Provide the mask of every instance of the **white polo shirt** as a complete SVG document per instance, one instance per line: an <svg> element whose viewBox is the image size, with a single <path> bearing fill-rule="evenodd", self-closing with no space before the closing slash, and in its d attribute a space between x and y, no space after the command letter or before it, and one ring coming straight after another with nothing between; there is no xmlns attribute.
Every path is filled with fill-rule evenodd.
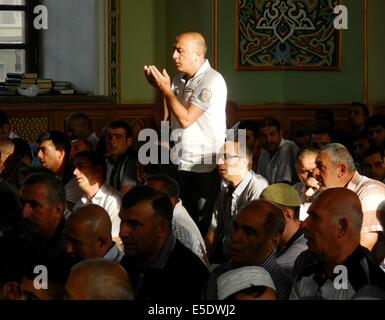
<svg viewBox="0 0 385 320"><path fill-rule="evenodd" d="M178 153L179 163L179 170L189 171L201 173L206 172L210 172L215 169L216 165L215 156L223 145L225 141L226 133L226 116L225 112L227 97L227 87L225 81L220 73L211 68L207 59L197 72L193 78L185 79L182 74L177 75L174 80L172 86L172 90L182 104L187 108L192 104L205 111L200 118L189 127L173 133L172 137L177 144L176 149ZM182 128L173 114L171 114L171 125L173 130Z"/></svg>

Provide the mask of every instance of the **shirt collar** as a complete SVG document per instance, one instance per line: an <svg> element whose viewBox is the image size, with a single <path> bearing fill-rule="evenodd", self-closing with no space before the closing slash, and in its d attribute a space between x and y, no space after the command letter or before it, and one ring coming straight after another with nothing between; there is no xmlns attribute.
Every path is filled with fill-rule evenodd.
<svg viewBox="0 0 385 320"><path fill-rule="evenodd" d="M347 189L351 190L355 190L360 181L362 177L358 172L359 171L356 171L352 178L349 182L347 186Z"/></svg>
<svg viewBox="0 0 385 320"><path fill-rule="evenodd" d="M204 62L192 78L187 79L189 80L193 80L193 79L198 77L205 72L211 67L209 62L206 58L204 61Z"/></svg>
<svg viewBox="0 0 385 320"><path fill-rule="evenodd" d="M163 269L168 260L169 257L171 253L174 248L176 242L176 238L171 230L168 238L160 253L156 259L149 267L159 269Z"/></svg>
<svg viewBox="0 0 385 320"><path fill-rule="evenodd" d="M104 255L104 259L110 260L113 261L118 261L120 256L124 255L123 254L119 249L113 241L113 245L109 251Z"/></svg>
<svg viewBox="0 0 385 320"><path fill-rule="evenodd" d="M251 181L252 177L252 173L249 171L248 173L241 182L236 188L233 193L233 197L238 197L242 194L249 183Z"/></svg>

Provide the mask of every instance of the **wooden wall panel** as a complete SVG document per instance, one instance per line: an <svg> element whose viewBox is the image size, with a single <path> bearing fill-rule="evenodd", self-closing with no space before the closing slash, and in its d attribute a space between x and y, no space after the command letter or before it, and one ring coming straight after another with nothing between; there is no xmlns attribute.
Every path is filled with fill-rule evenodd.
<svg viewBox="0 0 385 320"><path fill-rule="evenodd" d="M5 111L9 115L11 122L15 124L15 132L19 133L17 131L19 123L23 123L22 119L29 118L38 118L45 119L46 130L64 130L64 121L68 114L74 111L78 111L83 112L91 118L95 131L99 135L104 126L110 122L117 119L125 120L133 126L134 137L136 137L139 131L147 127L154 128L156 127L153 110L155 105L149 104L113 104L108 102L78 103L58 103L32 103L0 104L0 110ZM314 115L317 110L321 108L329 108L333 110L337 122L341 129L348 129L348 124L347 115L350 104L338 105L331 105L267 104L261 104L257 105L243 105L239 106L239 120L252 119L258 120L266 116L271 116L275 117L280 121L286 137L291 137L294 129L299 126L311 126L314 119ZM23 131L20 135L30 140L35 134L36 128L31 127L31 134L27 134ZM39 130L41 130L41 121L39 121Z"/></svg>

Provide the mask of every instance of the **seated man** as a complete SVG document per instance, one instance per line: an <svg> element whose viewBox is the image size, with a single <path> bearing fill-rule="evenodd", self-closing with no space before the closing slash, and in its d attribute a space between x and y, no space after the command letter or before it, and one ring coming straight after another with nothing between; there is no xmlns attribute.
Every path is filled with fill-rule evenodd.
<svg viewBox="0 0 385 320"><path fill-rule="evenodd" d="M163 193L168 196L174 208L173 213L172 227L175 237L183 244L198 256L208 267L208 261L205 243L197 226L183 205L181 200L179 198L179 187L176 181L170 177L163 175L153 175L148 177L145 184Z"/></svg>
<svg viewBox="0 0 385 320"><path fill-rule="evenodd" d="M212 258L212 263L224 262L230 253L230 238L233 218L243 206L252 200L257 199L264 188L268 187L268 182L261 176L256 174L250 170L252 159L252 155L249 149L240 149L239 143L234 141L227 141L222 150L223 155L218 161L218 169L221 176L223 178L221 190L217 198L213 213L212 221L205 239L209 257ZM216 248L217 250L215 259L213 258Z"/></svg>
<svg viewBox="0 0 385 320"><path fill-rule="evenodd" d="M31 241L35 242L40 249L44 257L65 257L64 245L62 238L62 233L65 223L64 215L66 199L65 189L60 181L52 174L36 174L30 176L24 183L21 188L20 193L21 200L23 205L22 214L24 233Z"/></svg>
<svg viewBox="0 0 385 320"><path fill-rule="evenodd" d="M72 211L74 205L80 198L82 193L77 184L69 161L70 150L71 146L70 141L64 133L59 131L49 131L41 134L38 139L39 149L38 154L38 158L42 166L47 168L53 172L61 181L65 187L67 203L67 208Z"/></svg>
<svg viewBox="0 0 385 320"><path fill-rule="evenodd" d="M295 161L298 150L299 150L296 144L292 141L284 139L280 123L277 119L271 118L265 118L260 122L259 133L263 148L259 160L257 172L259 174L266 178L269 184L277 183L281 182L291 184L295 183L297 179L295 173Z"/></svg>
<svg viewBox="0 0 385 320"><path fill-rule="evenodd" d="M341 300L359 299L361 297L373 298L385 298L385 275L379 267L375 257L365 248L360 245L361 228L363 216L360 200L354 192L345 188L330 188L322 193L314 201L309 209L309 216L302 224L308 244L309 249L301 254L296 261L294 273L295 277L290 299L318 299Z"/></svg>
<svg viewBox="0 0 385 320"><path fill-rule="evenodd" d="M123 256L121 251L113 241L111 235L111 229L112 227L110 218L107 212L101 207L97 205L90 204L77 210L68 218L63 234L66 241L65 250L73 262L77 263L83 260L100 257L120 263Z"/></svg>
<svg viewBox="0 0 385 320"><path fill-rule="evenodd" d="M100 258L94 258L79 263L73 267L65 285L65 299L72 300L134 300L134 295L132 285L127 273L122 266L117 263L117 262Z"/></svg>
<svg viewBox="0 0 385 320"><path fill-rule="evenodd" d="M91 151L83 151L76 155L74 163L74 174L76 178L76 181L83 193L82 198L74 205L74 210L89 204L95 204L105 209L109 215L112 225L112 236L116 242L120 245L119 234L120 223L119 214L121 199L121 194L111 187L106 184L106 164L104 158L95 152Z"/></svg>
<svg viewBox="0 0 385 320"><path fill-rule="evenodd" d="M332 134L328 129L322 128L316 128L312 133L311 135L310 144L313 148L318 149L323 146L333 142L333 139Z"/></svg>
<svg viewBox="0 0 385 320"><path fill-rule="evenodd" d="M95 149L99 141L99 139L95 133L92 128L92 123L90 119L86 114L79 112L74 112L69 114L65 121L66 133L70 140L79 139L85 139L91 143L93 149Z"/></svg>
<svg viewBox="0 0 385 320"><path fill-rule="evenodd" d="M357 194L361 202L363 213L363 222L361 232L361 245L374 252L378 257L379 261L383 260L382 252L375 252L379 248L375 246L381 244L381 238L383 231L377 217L383 210L383 203L385 200L385 185L378 181L360 175L356 170L354 161L347 148L340 144L332 143L321 148L316 159L317 168L315 173L320 185L321 190L338 187L343 187L353 191Z"/></svg>
<svg viewBox="0 0 385 320"><path fill-rule="evenodd" d="M319 189L319 183L316 179L315 174L316 169L316 165L315 161L318 154L318 150L311 148L307 149L304 149L299 152L296 163L296 171L300 182L296 183L293 187L298 193L300 197L301 204L300 211L300 220L303 221L307 218L307 211L313 199L317 196Z"/></svg>
<svg viewBox="0 0 385 320"><path fill-rule="evenodd" d="M195 300L199 299L203 286L208 276L208 269L200 259L174 237L172 230L172 221L173 207L168 197L148 186L140 186L129 191L123 198L120 213L121 222L120 235L123 242L125 255L121 262L133 283L136 299L140 300L185 301Z"/></svg>
<svg viewBox="0 0 385 320"><path fill-rule="evenodd" d="M362 155L363 173L368 177L375 180L380 181L384 183L385 179L385 159L384 148L378 147L370 147L364 151Z"/></svg>
<svg viewBox="0 0 385 320"><path fill-rule="evenodd" d="M260 198L267 200L277 205L282 210L285 221L285 227L276 252L276 263L289 274L291 275L295 260L300 253L307 249L306 241L304 237L303 232L300 228L301 222L299 219L300 203L300 199L298 194L294 188L286 184L281 183L271 185L262 191Z"/></svg>
<svg viewBox="0 0 385 320"><path fill-rule="evenodd" d="M124 194L136 185L136 168L137 154L131 147L133 142L132 137L132 129L129 124L121 120L117 120L109 124L106 128L105 138L106 146L106 151L108 155L107 160L107 176L106 180L108 184L116 190Z"/></svg>
<svg viewBox="0 0 385 320"><path fill-rule="evenodd" d="M221 275L218 279L218 300L276 300L277 296L275 287L270 275L264 268L255 266L250 266L246 267L231 270Z"/></svg>
<svg viewBox="0 0 385 320"><path fill-rule="evenodd" d="M265 200L254 200L240 210L240 212L234 217L231 239L231 260L220 265L211 273L203 293L203 299L210 300L218 300L218 290L217 286L219 276L230 270L245 266L260 266L266 269L269 273L277 290L277 296L279 300L283 300L288 299L292 283L291 277L276 263L275 255L275 251L278 245L285 226L284 218L281 210L277 206L270 202Z"/></svg>
<svg viewBox="0 0 385 320"><path fill-rule="evenodd" d="M366 130L370 146L374 146L381 147L385 147L385 115L381 113L379 113L369 117L366 122Z"/></svg>
<svg viewBox="0 0 385 320"><path fill-rule="evenodd" d="M9 137L10 139L19 138L19 137L17 134L12 131L12 126L6 113L5 112L0 110L0 135L3 135Z"/></svg>

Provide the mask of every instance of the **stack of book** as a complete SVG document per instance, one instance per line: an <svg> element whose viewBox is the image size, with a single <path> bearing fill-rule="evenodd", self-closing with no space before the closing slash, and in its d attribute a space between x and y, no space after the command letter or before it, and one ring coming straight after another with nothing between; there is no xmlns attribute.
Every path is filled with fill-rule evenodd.
<svg viewBox="0 0 385 320"><path fill-rule="evenodd" d="M37 80L37 73L24 73L19 86L22 89L26 89L30 87L35 84L36 84Z"/></svg>
<svg viewBox="0 0 385 320"><path fill-rule="evenodd" d="M75 92L72 86L71 82L67 81L55 81L54 84L54 90L59 94L65 95L74 94Z"/></svg>
<svg viewBox="0 0 385 320"><path fill-rule="evenodd" d="M53 87L53 83L52 79L37 79L37 84L39 87L39 94L49 94L51 91Z"/></svg>

